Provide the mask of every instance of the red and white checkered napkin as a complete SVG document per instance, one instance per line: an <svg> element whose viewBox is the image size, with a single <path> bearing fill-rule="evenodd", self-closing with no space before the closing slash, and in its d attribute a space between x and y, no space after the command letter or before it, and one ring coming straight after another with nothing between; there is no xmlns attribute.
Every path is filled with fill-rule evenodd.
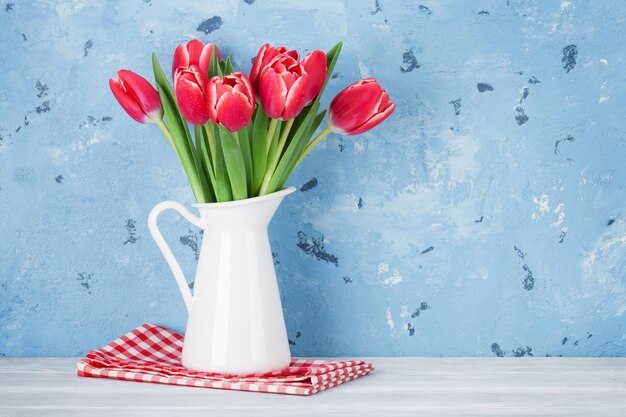
<svg viewBox="0 0 626 417"><path fill-rule="evenodd" d="M310 395L370 373L375 367L370 363L362 361L340 361L293 359L288 369L261 374L238 375L198 372L185 369L181 363L181 355L183 344L183 336L158 325L144 324L100 349L91 351L77 364L79 376L108 378L124 380L210 388L301 395Z"/></svg>

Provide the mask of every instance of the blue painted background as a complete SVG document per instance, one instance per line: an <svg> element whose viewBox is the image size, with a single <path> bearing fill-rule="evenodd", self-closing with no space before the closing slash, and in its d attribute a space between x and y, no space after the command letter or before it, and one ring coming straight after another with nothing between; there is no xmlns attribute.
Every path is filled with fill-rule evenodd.
<svg viewBox="0 0 626 417"><path fill-rule="evenodd" d="M327 90L326 103L342 88L361 77L376 76L399 106L385 124L359 137L330 136L293 174L290 183L301 190L285 201L270 229L293 355L333 355L626 356L626 219L625 215L626 101L626 7L623 1L320 1L186 1L185 7L162 1L13 1L0 4L0 355L80 355L147 321L182 330L186 319L183 303L170 272L147 231L147 214L156 203L166 199L194 202L182 169L158 128L136 124L121 110L108 90L107 80L124 67L150 76L150 52L155 51L167 69L175 46L194 37L218 43L224 54L234 53L236 66L248 72L253 56L264 41L299 49L328 48L341 39L346 46ZM193 273L200 240L199 231L174 214L163 215L165 233L189 275Z"/></svg>

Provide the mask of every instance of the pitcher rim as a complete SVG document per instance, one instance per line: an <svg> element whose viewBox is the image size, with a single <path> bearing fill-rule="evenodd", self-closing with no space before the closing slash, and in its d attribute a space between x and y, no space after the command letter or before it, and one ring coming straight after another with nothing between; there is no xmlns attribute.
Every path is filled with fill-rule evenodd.
<svg viewBox="0 0 626 417"><path fill-rule="evenodd" d="M296 187L290 186L278 191L268 194L260 196L248 198L240 200L220 202L204 203L196 203L192 204L193 207L198 208L219 208L234 207L246 205L273 199L286 196L296 191Z"/></svg>

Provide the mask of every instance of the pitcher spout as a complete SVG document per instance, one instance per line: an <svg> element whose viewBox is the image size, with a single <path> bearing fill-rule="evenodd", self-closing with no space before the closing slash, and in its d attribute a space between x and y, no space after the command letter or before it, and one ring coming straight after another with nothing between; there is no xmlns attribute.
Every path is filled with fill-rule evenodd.
<svg viewBox="0 0 626 417"><path fill-rule="evenodd" d="M221 228L225 226L234 227L267 226L269 223L284 197L296 191L295 187L288 187L279 191L266 195L235 201L213 203L193 204L198 210L205 229L210 229Z"/></svg>

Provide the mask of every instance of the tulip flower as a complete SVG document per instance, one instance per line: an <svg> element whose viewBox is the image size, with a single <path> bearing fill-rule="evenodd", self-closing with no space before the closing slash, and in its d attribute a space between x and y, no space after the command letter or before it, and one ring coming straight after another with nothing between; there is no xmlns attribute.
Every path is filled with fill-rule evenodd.
<svg viewBox="0 0 626 417"><path fill-rule="evenodd" d="M208 111L210 119L216 124L221 124L227 129L232 132L236 132L246 126L251 121L255 106L255 96L250 79L244 74L240 72L236 72L222 77L213 77L208 82L207 91Z"/></svg>
<svg viewBox="0 0 626 417"><path fill-rule="evenodd" d="M113 94L119 103L129 116L138 122L143 123L159 123L163 117L163 111L159 95L155 88L143 77L129 70L121 70L117 72L118 78L109 80L109 85Z"/></svg>
<svg viewBox="0 0 626 417"><path fill-rule="evenodd" d="M279 47L274 47L268 43L261 47L254 61L249 77L255 90L258 88L259 77L262 71L277 55L284 54L288 55L297 60L299 59L298 51L292 50L287 50L287 48L283 46Z"/></svg>
<svg viewBox="0 0 626 417"><path fill-rule="evenodd" d="M215 48L216 57L219 62L220 58L220 52L218 47L211 43L204 45L200 40L194 39L185 44L179 44L175 51L172 64L172 80L175 82L177 70L180 68L186 68L192 66L198 66L205 76L208 76L208 71L213 50Z"/></svg>
<svg viewBox="0 0 626 417"><path fill-rule="evenodd" d="M309 88L306 97L306 104L311 103L319 93L325 81L327 73L327 61L325 52L320 50L314 50L306 56L302 62L302 64L309 77Z"/></svg>
<svg viewBox="0 0 626 417"><path fill-rule="evenodd" d="M295 118L301 111L306 104L309 91L309 76L301 63L291 56L284 54L276 56L268 65L264 67L259 79L259 85L258 90L262 106L268 116L275 119L289 120Z"/></svg>
<svg viewBox="0 0 626 417"><path fill-rule="evenodd" d="M386 119L395 110L395 104L391 102L388 93L380 86L376 80L372 78L368 78L355 82L339 93L332 101L329 108L329 126L330 130L336 133L348 135L354 135L362 133L371 129Z"/></svg>
<svg viewBox="0 0 626 417"><path fill-rule="evenodd" d="M386 119L395 110L395 104L391 102L388 94L373 77L355 82L343 90L334 98L329 107L328 126L317 135L305 148L297 160L296 165L320 142L331 132L347 135L356 135L371 129Z"/></svg>
<svg viewBox="0 0 626 417"><path fill-rule="evenodd" d="M181 113L186 120L197 126L204 125L209 119L209 113L207 107L207 101L206 90L208 82L208 77L199 66L193 65L189 68L179 67L176 74L174 87L176 100Z"/></svg>

